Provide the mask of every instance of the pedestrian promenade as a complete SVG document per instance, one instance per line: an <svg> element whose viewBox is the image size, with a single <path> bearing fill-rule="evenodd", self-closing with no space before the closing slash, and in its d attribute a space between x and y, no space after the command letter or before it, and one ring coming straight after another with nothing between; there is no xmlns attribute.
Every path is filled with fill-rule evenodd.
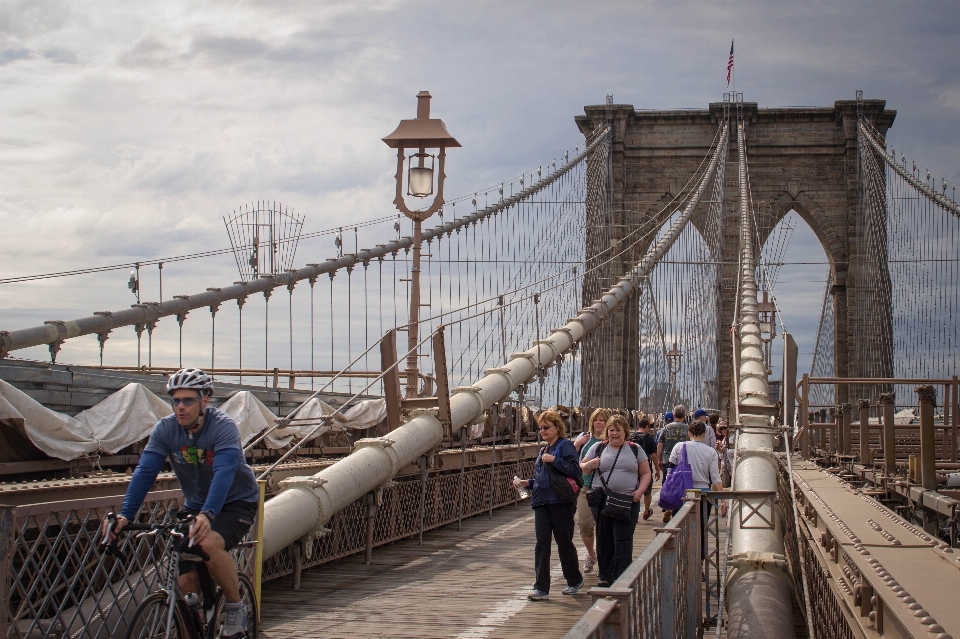
<svg viewBox="0 0 960 639"><path fill-rule="evenodd" d="M272 639L317 638L437 638L488 639L514 637L559 639L593 603L587 592L597 582L596 572L586 576L585 587L577 596L562 596L563 581L555 546L553 550L553 578L549 601L531 602L526 599L533 583L534 527L533 514L528 505L522 502L517 509L508 506L494 512L492 520L484 514L464 521L462 532L453 524L425 534L422 547L415 538L374 550L373 565L364 566L362 554L303 572L300 591L293 591L290 577L265 584L262 601L262 635ZM660 511L654 505L654 514L649 521L639 520L635 537L634 556L638 556L655 535L653 528L663 526ZM578 533L574 535L582 559L586 557Z"/></svg>

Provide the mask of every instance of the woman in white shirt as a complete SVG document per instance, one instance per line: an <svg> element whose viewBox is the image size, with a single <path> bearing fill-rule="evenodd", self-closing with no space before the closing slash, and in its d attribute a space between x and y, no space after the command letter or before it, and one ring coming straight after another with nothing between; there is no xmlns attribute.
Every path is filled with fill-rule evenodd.
<svg viewBox="0 0 960 639"><path fill-rule="evenodd" d="M704 422L693 421L688 428L689 440L676 445L671 453L670 461L675 464L680 462L682 451L686 450L687 462L691 467L694 489L698 489L703 492L723 490L719 467L719 459L715 449L703 443L707 426ZM701 510L701 539L702 553L705 548L705 541L704 528L711 509L710 502L704 501ZM720 508L721 516L725 516L727 508L726 503L721 501Z"/></svg>
<svg viewBox="0 0 960 639"><path fill-rule="evenodd" d="M674 464L680 463L682 449L687 451L687 461L691 466L694 488L704 491L713 490L722 490L722 484L719 470L718 457L715 449L704 443L706 424L699 421L694 421L688 426L689 441L678 443L672 450L669 461Z"/></svg>

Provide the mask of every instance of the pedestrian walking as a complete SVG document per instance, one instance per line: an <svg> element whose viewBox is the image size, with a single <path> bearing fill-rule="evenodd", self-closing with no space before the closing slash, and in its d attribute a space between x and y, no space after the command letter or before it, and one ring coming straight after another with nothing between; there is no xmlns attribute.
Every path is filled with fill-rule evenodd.
<svg viewBox="0 0 960 639"><path fill-rule="evenodd" d="M656 439L650 431L650 423L648 419L643 418L638 421L638 431L631 436L631 440L639 446L644 452L653 467L654 476L643 495L644 509L642 516L644 520L649 519L653 512L651 507L653 482L660 480L661 470L661 465L657 450L658 447Z"/></svg>
<svg viewBox="0 0 960 639"><path fill-rule="evenodd" d="M705 444L704 439L707 427L702 421L694 421L688 427L689 441L679 443L673 450L671 454L671 460L674 464L679 463L682 453L686 451L687 462L691 467L693 482L693 488L702 492L717 491L723 491L716 449ZM701 511L701 541L702 553L705 547L705 525L711 509L711 503L705 500L705 504ZM727 508L726 503L721 501L720 508L721 515L725 517Z"/></svg>
<svg viewBox="0 0 960 639"><path fill-rule="evenodd" d="M707 425L705 432L704 444L710 447L715 447L716 443L716 435L714 429L709 426L709 416L706 410L702 409L697 409L694 413L694 419L702 422Z"/></svg>
<svg viewBox="0 0 960 639"><path fill-rule="evenodd" d="M572 442L567 438L564 424L557 411L547 410L538 418L539 429L543 444L534 466L534 477L520 481L519 485L532 489L531 505L535 514L535 563L536 581L528 599L535 601L548 599L550 587L550 569L551 535L556 542L562 570L567 586L562 592L566 595L575 595L583 585L583 577L580 571L577 551L573 542L574 522L576 511L576 496L569 502L563 501L552 486L551 473L557 473L562 478L580 478L582 472L579 466L577 452Z"/></svg>
<svg viewBox="0 0 960 639"><path fill-rule="evenodd" d="M663 477L665 481L670 471L677 463L670 456L678 443L688 440L688 429L685 422L686 408L682 405L676 405L672 413L673 422L665 426L658 436L657 454L660 460L664 460L663 465ZM665 523L669 521L674 511L663 510L663 522Z"/></svg>
<svg viewBox="0 0 960 639"><path fill-rule="evenodd" d="M587 495L592 489L593 472L582 474L584 486L578 497L576 512L580 535L588 554L583 566L583 572L588 574L592 572L596 564L597 557L594 543L595 529L595 520L587 501ZM579 459L581 463L589 450L604 439L606 430L606 423L610 416L610 410L603 408L598 408L592 412L589 421L589 432L581 433L573 443L579 454Z"/></svg>
<svg viewBox="0 0 960 639"><path fill-rule="evenodd" d="M629 426L623 417L614 414L607 422L606 440L595 446L588 452L581 466L584 472L596 472L594 482L599 481L602 486L603 500L590 499L597 511L596 537L598 562L598 587L609 587L626 569L633 560L633 538L639 515L639 503L651 482L650 466L645 451L629 440L630 434Z"/></svg>

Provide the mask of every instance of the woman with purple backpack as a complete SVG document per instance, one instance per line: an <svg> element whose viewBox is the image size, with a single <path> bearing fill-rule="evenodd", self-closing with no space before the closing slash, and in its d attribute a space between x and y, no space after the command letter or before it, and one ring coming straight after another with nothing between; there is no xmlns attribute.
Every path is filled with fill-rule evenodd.
<svg viewBox="0 0 960 639"><path fill-rule="evenodd" d="M671 453L670 461L675 464L680 464L682 460L689 464L693 481L693 489L703 492L716 491L722 491L723 489L716 450L704 443L707 425L700 421L695 421L690 424L688 429L689 441L683 442L676 445ZM709 500L702 502L701 515L701 541L702 553L705 549L705 524L709 515L711 506ZM727 508L725 501L721 501L720 506L721 515L725 517Z"/></svg>

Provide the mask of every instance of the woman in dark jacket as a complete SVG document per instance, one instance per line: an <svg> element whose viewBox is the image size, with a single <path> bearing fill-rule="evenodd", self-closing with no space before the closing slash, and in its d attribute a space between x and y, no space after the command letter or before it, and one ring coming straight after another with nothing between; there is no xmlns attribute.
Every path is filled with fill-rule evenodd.
<svg viewBox="0 0 960 639"><path fill-rule="evenodd" d="M564 504L556 495L551 485L549 466L571 478L579 478L581 474L578 454L572 442L566 438L565 427L559 414L554 411L546 411L538 418L540 433L545 445L541 450L534 466L534 478L520 481L521 485L532 489L531 505L535 514L535 532L536 536L535 557L536 581L528 599L535 601L547 599L550 587L550 572L551 534L557 544L562 570L567 586L562 592L567 595L575 595L583 585L583 577L580 571L577 551L573 541L576 500Z"/></svg>

